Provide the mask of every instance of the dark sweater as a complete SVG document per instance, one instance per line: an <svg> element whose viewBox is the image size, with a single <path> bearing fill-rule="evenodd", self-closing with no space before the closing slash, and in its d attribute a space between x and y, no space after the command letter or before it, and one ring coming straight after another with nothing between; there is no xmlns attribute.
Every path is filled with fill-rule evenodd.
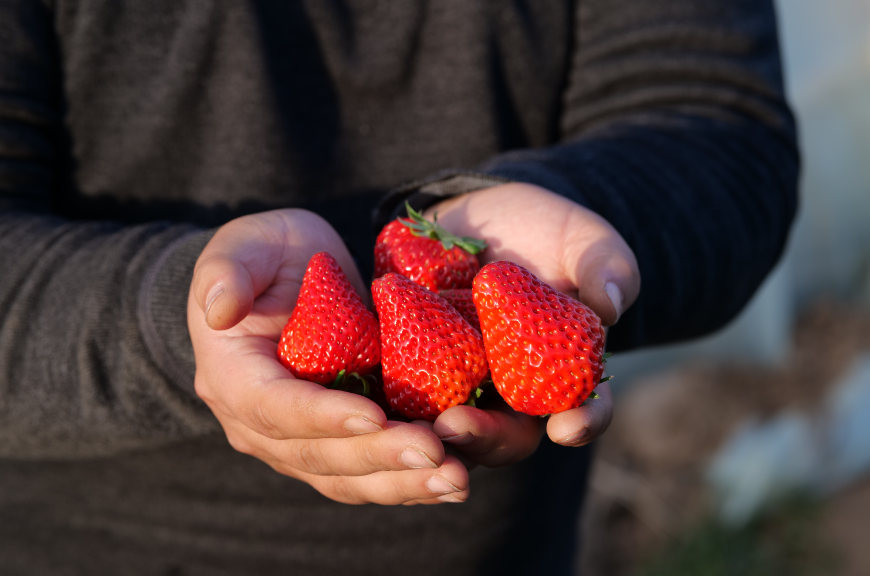
<svg viewBox="0 0 870 576"><path fill-rule="evenodd" d="M611 332L609 348L623 350L703 335L723 325L742 308L781 253L795 209L798 166L793 119L784 103L772 6L760 0L542 0L511 2L472 0L374 2L370 0L250 1L172 0L143 2L6 0L0 4L0 574L561 574L569 570L589 452L548 444L519 466L472 471L472 496L467 504L409 507L343 506L229 448L216 421L193 392L194 363L184 312L192 267L212 228L240 215L279 207L298 206L322 213L339 231L368 274L372 255L371 212L381 225L406 197L422 207L438 198L498 183L494 176L541 185L601 213L625 237L637 256L643 280L642 295Z"/></svg>

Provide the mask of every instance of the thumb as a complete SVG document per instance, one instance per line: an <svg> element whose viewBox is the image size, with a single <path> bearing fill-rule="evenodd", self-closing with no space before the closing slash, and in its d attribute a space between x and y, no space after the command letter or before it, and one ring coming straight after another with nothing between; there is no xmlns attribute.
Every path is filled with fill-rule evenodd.
<svg viewBox="0 0 870 576"><path fill-rule="evenodd" d="M226 330L238 324L250 313L254 298L254 291L252 279L246 267L236 259L219 253L210 254L204 253L195 268L192 284L192 294L203 313L209 327L216 330Z"/></svg>
<svg viewBox="0 0 870 576"><path fill-rule="evenodd" d="M641 280L638 265L634 254L622 237L612 227L608 226L609 231L590 243L575 257L573 265L568 270L573 270L574 282L578 289L579 300L591 308L601 319L604 326L610 326L616 323L620 317L636 300L640 290Z"/></svg>

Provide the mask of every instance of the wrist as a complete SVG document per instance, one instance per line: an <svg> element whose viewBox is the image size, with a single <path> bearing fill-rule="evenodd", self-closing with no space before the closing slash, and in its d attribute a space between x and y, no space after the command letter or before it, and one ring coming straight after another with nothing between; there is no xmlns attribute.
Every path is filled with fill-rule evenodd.
<svg viewBox="0 0 870 576"><path fill-rule="evenodd" d="M171 243L153 264L143 280L139 295L138 312L141 335L151 357L162 373L175 384L193 395L193 377L195 366L187 320L188 290L198 256L216 231L188 232Z"/></svg>

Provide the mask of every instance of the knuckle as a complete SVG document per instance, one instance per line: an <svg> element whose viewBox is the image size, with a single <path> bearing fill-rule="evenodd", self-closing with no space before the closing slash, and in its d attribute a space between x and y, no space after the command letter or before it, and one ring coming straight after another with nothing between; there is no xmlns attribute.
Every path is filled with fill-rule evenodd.
<svg viewBox="0 0 870 576"><path fill-rule="evenodd" d="M510 444L509 439L505 438L503 434L500 431L499 433L490 435L488 434L484 434L478 437L475 437L473 446L475 453L482 454L500 451L506 448Z"/></svg>
<svg viewBox="0 0 870 576"><path fill-rule="evenodd" d="M384 496L382 503L401 503L422 498L432 497L432 494L420 487L412 488L401 474L390 474L388 489L383 492L382 496Z"/></svg>
<svg viewBox="0 0 870 576"><path fill-rule="evenodd" d="M256 431L269 438L276 439L282 439L279 426L271 416L268 410L262 401L258 400L254 405L251 411L251 417Z"/></svg>
<svg viewBox="0 0 870 576"><path fill-rule="evenodd" d="M297 467L313 474L322 475L331 473L325 465L323 456L321 451L314 442L310 442L306 441L299 444L295 452L295 456L297 460Z"/></svg>
<svg viewBox="0 0 870 576"><path fill-rule="evenodd" d="M355 451L357 462L360 468L369 472L383 470L387 469L376 450L369 446L364 446Z"/></svg>
<svg viewBox="0 0 870 576"><path fill-rule="evenodd" d="M302 423L312 433L316 432L323 420L320 408L320 397L319 393L326 388L316 387L318 388L297 389L294 395L291 399L292 403L292 412L297 423Z"/></svg>
<svg viewBox="0 0 870 576"><path fill-rule="evenodd" d="M315 424L320 421L320 414L319 394L313 393L308 395L308 397L301 406L301 411L304 419Z"/></svg>

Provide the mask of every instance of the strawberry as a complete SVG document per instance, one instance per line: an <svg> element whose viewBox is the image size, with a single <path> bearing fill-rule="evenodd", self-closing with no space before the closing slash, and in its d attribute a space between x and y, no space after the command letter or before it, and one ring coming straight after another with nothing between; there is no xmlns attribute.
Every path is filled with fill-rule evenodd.
<svg viewBox="0 0 870 576"><path fill-rule="evenodd" d="M464 403L487 373L485 354L482 337L461 315L442 298L401 275L390 273L373 282L373 296L381 323L382 360L384 391L392 407L409 418L434 421L438 415L449 407Z"/></svg>
<svg viewBox="0 0 870 576"><path fill-rule="evenodd" d="M298 378L326 385L342 384L345 374L355 373L364 375L373 371L380 361L379 325L373 313L369 311L333 257L325 252L319 252L310 259L295 307L282 333L278 351L279 360Z"/></svg>
<svg viewBox="0 0 870 576"><path fill-rule="evenodd" d="M481 333L480 321L473 300L471 289L449 289L440 291L438 295L444 298L474 329ZM480 397L482 390L477 390L472 392L468 405L475 406L475 400ZM484 382L488 383L489 379L485 378ZM489 370L487 363L487 371Z"/></svg>
<svg viewBox="0 0 870 576"><path fill-rule="evenodd" d="M480 332L480 323L473 299L471 289L449 289L445 290L441 290L437 293L448 302L452 306L476 329Z"/></svg>
<svg viewBox="0 0 870 576"><path fill-rule="evenodd" d="M375 279L393 271L404 276L434 292L442 289L461 288L470 288L473 278L480 266L476 255L486 248L486 243L478 239L455 236L437 224L437 214L435 223L428 221L406 203L410 220L400 218L385 226L377 238L375 249Z"/></svg>
<svg viewBox="0 0 870 576"><path fill-rule="evenodd" d="M511 262L499 261L484 266L474 280L473 297L479 316L487 355L494 385L508 404L517 411L532 415L543 415L557 413L580 406L590 396L595 397L593 390L601 380L605 357L604 352L605 334L599 318L585 305L560 293L522 267Z"/></svg>

